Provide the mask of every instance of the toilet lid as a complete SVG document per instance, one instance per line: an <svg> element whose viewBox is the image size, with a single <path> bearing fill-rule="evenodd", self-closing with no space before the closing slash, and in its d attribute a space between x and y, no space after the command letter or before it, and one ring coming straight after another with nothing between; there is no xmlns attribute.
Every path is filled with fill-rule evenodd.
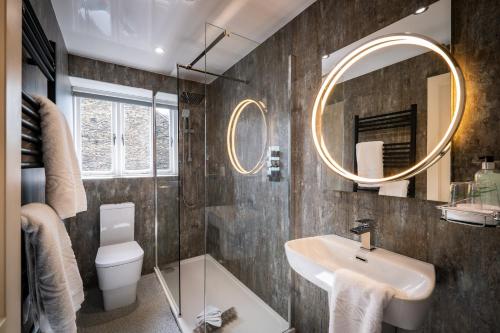
<svg viewBox="0 0 500 333"><path fill-rule="evenodd" d="M124 264L136 261L142 258L144 253L143 249L139 245L136 241L132 241L128 242L115 244L99 247L97 255L95 261L96 267L110 267Z"/></svg>

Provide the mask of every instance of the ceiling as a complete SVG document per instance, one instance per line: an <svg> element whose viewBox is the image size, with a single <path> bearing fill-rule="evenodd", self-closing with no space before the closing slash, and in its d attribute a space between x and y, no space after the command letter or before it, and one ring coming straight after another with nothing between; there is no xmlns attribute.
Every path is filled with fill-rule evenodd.
<svg viewBox="0 0 500 333"><path fill-rule="evenodd" d="M260 43L264 41L316 0L131 0L51 0L69 53L172 76L176 76L176 64L188 64L203 51L205 44L205 21L235 33L226 38L210 53L207 62L207 70L223 73L247 54ZM207 45L223 30L212 26L207 26ZM163 48L165 52L161 55L154 52L157 47ZM204 69L203 59L195 67Z"/></svg>

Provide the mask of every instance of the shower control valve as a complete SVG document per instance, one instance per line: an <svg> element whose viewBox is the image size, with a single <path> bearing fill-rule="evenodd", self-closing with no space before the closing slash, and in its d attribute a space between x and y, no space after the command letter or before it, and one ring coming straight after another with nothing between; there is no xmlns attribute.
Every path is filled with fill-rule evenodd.
<svg viewBox="0 0 500 333"><path fill-rule="evenodd" d="M279 182L281 178L280 165L280 147L278 146L270 146L268 152L267 170L267 174L269 181L275 182Z"/></svg>

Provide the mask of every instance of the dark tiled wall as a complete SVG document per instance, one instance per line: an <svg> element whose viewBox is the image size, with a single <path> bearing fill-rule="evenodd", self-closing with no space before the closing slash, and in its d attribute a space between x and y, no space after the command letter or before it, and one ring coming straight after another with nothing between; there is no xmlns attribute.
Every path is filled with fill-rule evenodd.
<svg viewBox="0 0 500 333"><path fill-rule="evenodd" d="M272 37L268 43L273 44L274 48L260 47L233 67L226 75L247 80L249 84L242 84L227 80L218 79L208 87L207 124L208 175L207 182L207 251L242 282L254 292L284 318L288 318L288 300L290 293L290 272L285 256L283 244L288 240L290 231L289 208L289 193L290 167L288 161L290 154L290 130L289 97L287 86L289 72L287 46L281 40ZM282 175L280 182L271 182L267 179L265 167L254 175L240 175L230 164L227 152L226 137L229 120L234 108L242 99L252 99L263 102L267 109L267 122L269 130L269 145L280 146L280 155ZM250 106L241 113L238 124L236 148L238 157L246 168L250 169L258 160L262 151L262 140L256 139L263 136L261 114ZM258 128L252 124L259 124Z"/></svg>
<svg viewBox="0 0 500 333"><path fill-rule="evenodd" d="M500 72L500 57L498 51L500 47L500 22L498 18L500 14L500 8L498 1L492 0L471 1L461 0L452 0L452 41L453 53L464 74L467 89L466 100L466 112L458 132L453 141L454 146L452 155L453 171L453 177L457 180L471 179L471 175L477 170L478 166L471 161L481 155L493 155L500 161L500 151L498 125L500 121L500 96L497 83Z"/></svg>
<svg viewBox="0 0 500 333"><path fill-rule="evenodd" d="M183 103L180 99L179 109L180 111L179 118L179 174L182 186L180 189L180 236L181 240L180 253L180 259L195 257L204 253L205 239L205 213L204 209L205 197L205 184L204 180L205 170L204 166L205 160L205 121L204 100L197 105ZM205 89L204 85L191 81L181 80L179 87L179 93L185 92L190 92L205 95ZM185 109L189 110L189 116L190 127L192 131L190 139L192 161L188 161L188 139L187 135L184 131L185 126L182 114Z"/></svg>
<svg viewBox="0 0 500 333"><path fill-rule="evenodd" d="M333 173L321 162L315 150L310 133L310 118L313 101L321 82L321 55L330 53L410 14L417 8L432 3L432 0L384 1L319 0L261 45L234 68L232 73L260 81L258 96L268 96L267 103L277 102L272 107L278 111L278 118L285 121L290 116L291 140L291 226L294 238L332 233L351 238L348 231L356 218L368 217L375 218L378 222L375 232L375 244L386 249L432 263L436 266L437 282L431 311L421 332L494 332L500 330L500 320L496 313L500 305L500 261L499 256L500 230L473 228L440 221L436 203L415 199L381 197L367 193L352 193L331 191L326 186ZM453 22L452 51L464 73L467 86L467 101L466 114L458 134L454 139L452 168L454 180L470 179L478 167L470 162L479 154L486 153L500 156L498 124L500 100L496 78L500 76L500 62L498 51L500 44L500 7L497 1L490 0L476 1L452 0L452 18ZM328 320L327 294L293 273L293 325L300 332L327 332ZM240 280L251 285L256 276L250 260L244 266L237 262L228 265ZM229 177L226 186L234 190L219 194L221 201L210 205L233 204L242 186ZM222 100L240 98L242 91L229 89L227 94L220 92ZM287 87L285 74L288 63L288 54L292 54L291 69L291 86ZM208 132L208 141L219 142L212 135L225 136L222 130L213 135ZM256 75L255 63L266 68ZM249 197L260 194L256 188L254 193L246 193ZM289 87L292 91L288 99L284 97ZM260 236L267 240L269 230ZM267 303L274 303L264 296ZM260 287L251 287L258 292Z"/></svg>
<svg viewBox="0 0 500 333"><path fill-rule="evenodd" d="M135 239L144 250L143 274L151 273L155 264L154 184L154 179L149 177L142 178L124 178L83 180L87 196L88 207L86 212L79 213L76 218L72 220L69 229L74 251L85 286L97 285L97 275L95 267L95 260L100 240L99 236L100 232L99 217L100 205L127 202L133 202L135 206ZM168 177L160 177L158 183L158 237L159 241L158 254L159 265L176 260L178 251L178 230L177 179Z"/></svg>
<svg viewBox="0 0 500 333"><path fill-rule="evenodd" d="M152 90L170 93L176 93L176 79L172 77L129 67L69 54L69 75L93 80Z"/></svg>

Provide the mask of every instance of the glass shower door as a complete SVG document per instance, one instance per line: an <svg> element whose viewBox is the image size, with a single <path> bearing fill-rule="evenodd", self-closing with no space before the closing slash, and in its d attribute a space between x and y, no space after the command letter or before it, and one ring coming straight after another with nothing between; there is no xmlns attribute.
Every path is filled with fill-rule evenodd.
<svg viewBox="0 0 500 333"><path fill-rule="evenodd" d="M258 57L252 52L259 44L232 32L207 23L205 34L205 52L188 66L177 65L177 93L175 97L175 108L170 109L161 93L155 95L156 133L155 138L156 178L156 272L166 292L182 332L205 332L206 325L222 323L221 332L251 333L256 332L276 333L288 331L289 319L291 272L286 260L284 245L290 236L289 191L290 112L287 106L288 58L276 63L283 67L271 68L265 57ZM177 176L162 175L162 170L169 168L168 160L162 149L168 146L168 113L175 110L177 124L176 158ZM271 86L271 82L281 82L285 87ZM226 64L236 64L229 69Z"/></svg>
<svg viewBox="0 0 500 333"><path fill-rule="evenodd" d="M157 133L156 137L157 151L156 155L157 175L156 180L157 206L157 265L156 272L164 288L181 331L191 333L197 325L197 315L204 312L204 196L205 126L205 85L199 82L199 76L193 76L193 71L178 66L177 71L177 94L174 95L175 107L164 101L173 95L157 93L155 100ZM177 170L174 176L168 176L164 169L170 167L168 160ZM167 147L169 143L174 143L168 157L162 151L162 147ZM177 131L169 137L164 136L174 123Z"/></svg>
<svg viewBox="0 0 500 333"><path fill-rule="evenodd" d="M155 271L174 311L179 316L181 307L180 278L180 243L179 208L178 143L178 117L177 96L172 94L157 92L153 95L154 125L154 138L153 142L155 174L154 190L155 196L155 247Z"/></svg>
<svg viewBox="0 0 500 333"><path fill-rule="evenodd" d="M269 67L269 59L257 57L255 53L249 53L259 45L246 38L213 25L206 24L206 45L219 38L219 42L208 51L205 56L206 72L224 74L220 76L206 75L206 196L205 219L205 317L208 324L221 310L223 332L283 332L289 329L290 279L290 269L286 260L284 245L289 238L290 221L289 216L289 179L290 123L288 110L282 108L288 101L287 93L273 94L273 89L286 92L287 68L279 69ZM283 82L283 88L267 86L265 82ZM221 66L228 60L236 65L228 69ZM275 169L270 168L271 162Z"/></svg>

